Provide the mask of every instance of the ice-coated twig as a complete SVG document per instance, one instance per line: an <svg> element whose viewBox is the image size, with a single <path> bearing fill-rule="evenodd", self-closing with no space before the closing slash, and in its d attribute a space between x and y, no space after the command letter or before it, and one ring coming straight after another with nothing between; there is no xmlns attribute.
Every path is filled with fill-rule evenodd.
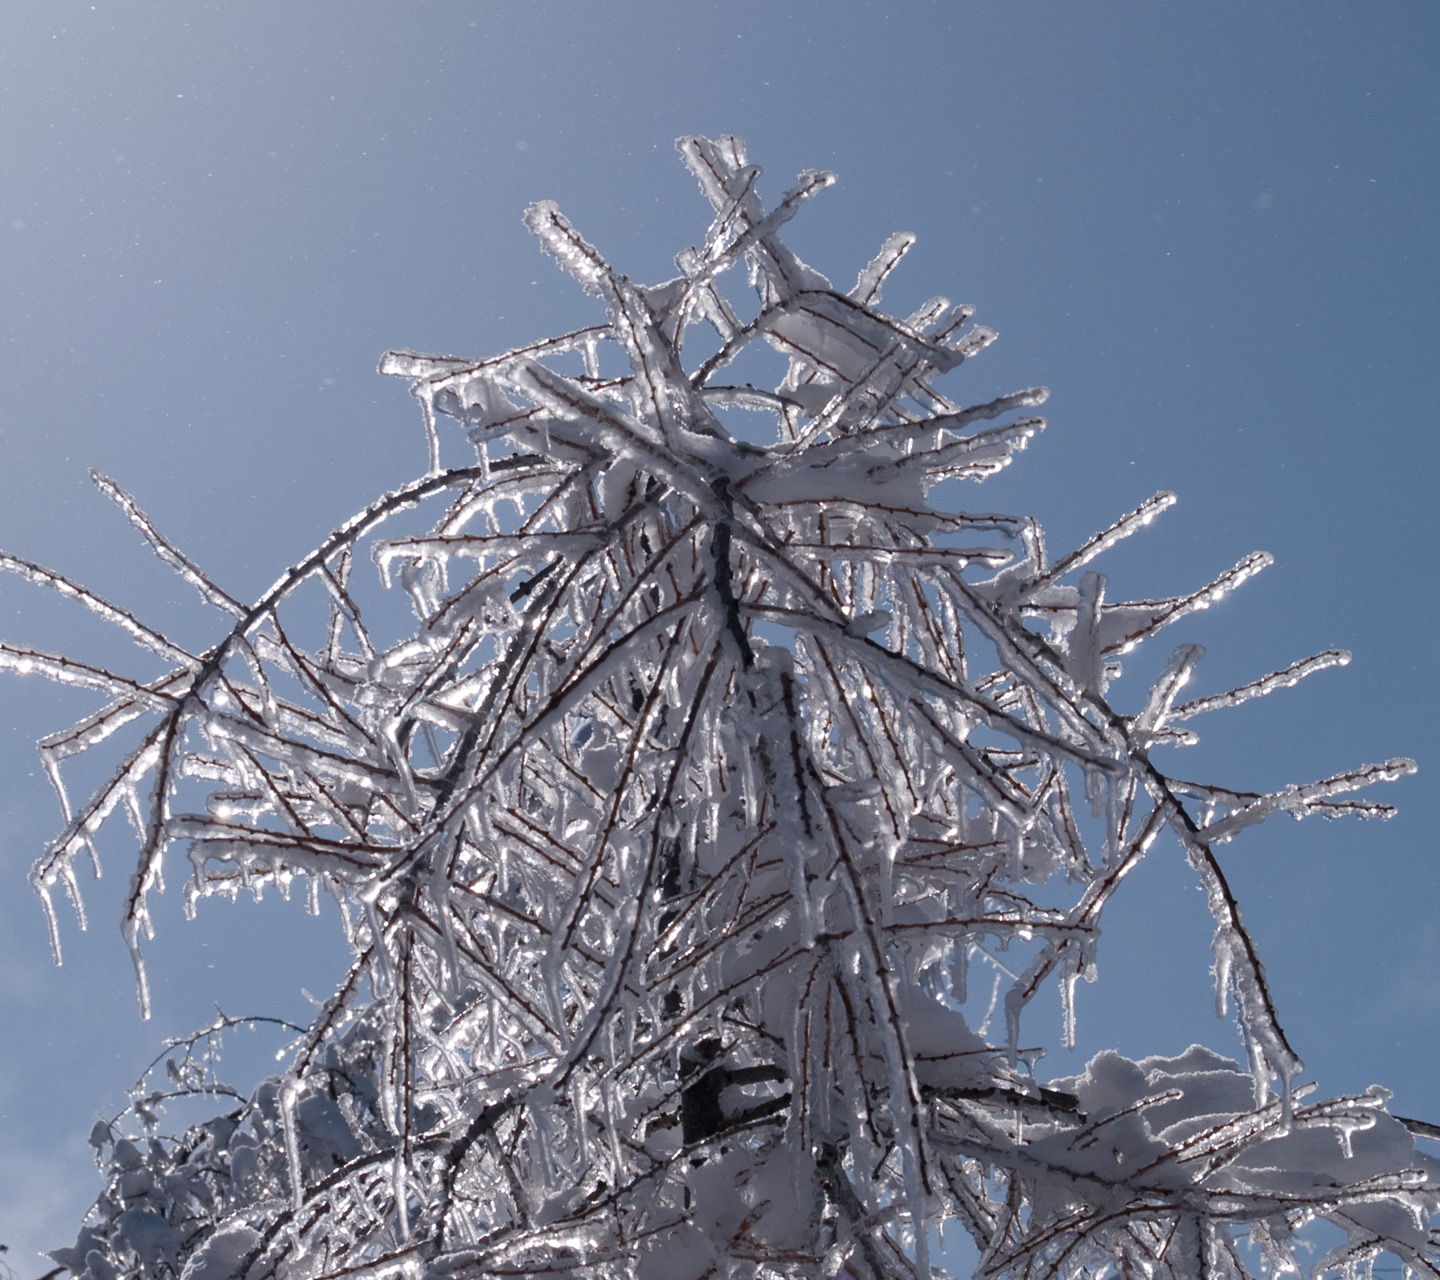
<svg viewBox="0 0 1440 1280"><path fill-rule="evenodd" d="M200 665L198 659L142 623L127 611L106 601L60 575L12 555L0 551L0 569L15 573L31 582L48 588L81 604L92 612L126 632L135 641L169 662L178 663L192 669Z"/></svg>
<svg viewBox="0 0 1440 1280"><path fill-rule="evenodd" d="M120 508L127 518L142 534L162 561L168 564L208 602L223 611L240 617L244 611L243 606L211 581L197 566L162 535L140 508L133 497L112 480L99 472L92 470L91 477L96 486Z"/></svg>
<svg viewBox="0 0 1440 1280"><path fill-rule="evenodd" d="M1025 594L1031 595L1068 573L1078 570L1122 540L1147 525L1176 502L1176 495L1163 490L1101 532L1096 534L1078 549L1058 561L1027 587Z"/></svg>
<svg viewBox="0 0 1440 1280"><path fill-rule="evenodd" d="M1346 650L1328 650L1300 661L1222 694L1194 700L1174 709L1167 717L1170 722L1181 721L1214 709L1235 706L1279 689L1292 687L1305 677L1319 671L1348 664L1352 657Z"/></svg>
<svg viewBox="0 0 1440 1280"><path fill-rule="evenodd" d="M1285 812L1299 817L1311 812L1326 812L1322 805L1332 796L1358 790L1377 782L1392 781L1416 771L1414 760L1397 758L1382 763L1369 765L1309 784L1291 786L1282 791L1261 797L1201 830L1200 837L1211 843L1227 841L1244 828L1258 824L1274 813Z"/></svg>

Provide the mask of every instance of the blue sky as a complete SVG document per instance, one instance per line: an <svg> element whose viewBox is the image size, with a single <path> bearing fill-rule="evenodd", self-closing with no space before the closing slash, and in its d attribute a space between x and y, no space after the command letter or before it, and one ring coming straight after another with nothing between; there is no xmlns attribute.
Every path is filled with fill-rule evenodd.
<svg viewBox="0 0 1440 1280"><path fill-rule="evenodd" d="M886 296L895 311L942 291L1002 335L952 390L975 401L1038 382L1051 386L1050 428L1004 476L962 496L968 507L1036 514L1061 552L1161 488L1177 490L1181 504L1107 563L1114 597L1190 589L1258 547L1275 553L1276 567L1172 636L1209 645L1196 691L1215 692L1329 646L1354 650L1351 667L1214 720L1175 771L1253 790L1306 781L1367 761L1414 755L1422 772L1386 790L1403 811L1391 824L1266 826L1223 851L1294 1041L1325 1091L1387 1083L1400 1113L1440 1120L1432 1053L1440 1038L1436 623L1436 228L1440 13L1429 0L1156 2L658 3L294 0L8 0L0 71L0 547L65 571L197 645L214 627L88 483L89 466L113 476L234 595L254 596L347 514L425 466L418 418L402 386L374 375L378 353L392 345L482 355L591 320L595 305L533 247L519 221L526 203L551 197L621 270L650 283L672 275L671 254L703 235L709 213L671 147L680 133L744 135L773 200L803 167L834 168L841 182L792 223L791 244L844 285L893 229L921 237ZM68 1242L94 1188L84 1138L160 1045L224 1009L301 1016L343 963L332 919L308 920L299 904L202 904L197 923L182 919L179 864L157 920L155 1019L138 1022L128 959L114 926L132 852L118 832L102 848L106 878L86 888L91 930L62 918L67 964L56 971L24 873L59 821L31 744L88 709L83 695L11 678L0 688L0 1235L21 1278L40 1272L34 1250ZM1212 1015L1206 913L1172 845L1159 847L1108 916L1097 985L1080 990L1080 1050L1051 1053L1047 1075L1077 1070L1097 1048L1176 1053L1193 1039L1238 1052L1235 1033ZM19 581L0 582L0 636L135 669L115 640ZM272 1045L239 1036L236 1068L254 1071ZM1053 1012L1031 1013L1027 1039L1058 1042Z"/></svg>

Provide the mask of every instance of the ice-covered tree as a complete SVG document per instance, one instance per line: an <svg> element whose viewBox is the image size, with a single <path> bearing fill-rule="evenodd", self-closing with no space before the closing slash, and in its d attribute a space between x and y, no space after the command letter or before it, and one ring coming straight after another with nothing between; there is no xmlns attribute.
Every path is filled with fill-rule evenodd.
<svg viewBox="0 0 1440 1280"><path fill-rule="evenodd" d="M584 328L484 359L387 352L380 371L410 380L428 440L427 470L344 523L252 605L237 600L169 543L115 483L96 477L143 536L225 621L212 648L195 653L79 586L10 556L4 565L112 620L166 668L144 680L7 644L3 664L98 690L104 707L40 746L66 825L32 872L46 907L58 886L79 902L76 865L115 810L130 815L142 844L122 923L145 992L141 949L167 851L189 855L189 900L303 882L339 903L354 963L277 1075L206 1122L169 1134L164 1111L177 1095L223 1095L208 1032L173 1047L165 1083L142 1082L132 1113L92 1135L108 1181L76 1244L54 1256L82 1279L462 1275L926 1277L937 1225L972 1235L986 1276L1239 1277L1295 1268L1294 1235L1317 1218L1341 1228L1316 1270L1357 1274L1383 1250L1433 1276L1439 1164L1419 1154L1381 1092L1312 1102L1213 848L1274 814L1376 817L1387 810L1351 793L1412 768L1395 760L1266 796L1176 779L1149 753L1192 740L1187 724L1346 660L1326 652L1217 696L1181 699L1202 650L1181 643L1151 689L1111 702L1123 656L1264 567L1254 554L1197 592L1113 603L1095 561L1171 503L1161 493L1071 552L1051 555L1036 519L956 510L962 487L1002 469L1040 428L1041 388L967 405L961 367L995 336L941 298L902 318L880 310L881 287L912 241L895 235L845 292L783 247L780 229L832 176L810 171L768 211L740 141L685 138L679 146L715 217L672 281L645 287L616 272L549 203L525 214L542 247L604 306ZM1204 1048L1135 1062L1104 1052L1076 1079L1038 1084L1019 1034L1028 1001L1058 983L1070 1039L1074 984L1095 978L1101 914L1128 874L1160 839L1178 843L1214 913L1213 965L1250 1053L1244 1068ZM60 776L67 758L94 748L119 754L107 784L75 806ZM1024 957L988 1037L993 948ZM753 382L776 352L785 371L772 390ZM739 267L751 291L721 291Z"/></svg>

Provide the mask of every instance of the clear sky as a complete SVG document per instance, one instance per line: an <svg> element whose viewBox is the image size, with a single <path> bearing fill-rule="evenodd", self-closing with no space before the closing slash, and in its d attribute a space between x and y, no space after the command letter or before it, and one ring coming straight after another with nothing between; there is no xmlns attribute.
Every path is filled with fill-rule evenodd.
<svg viewBox="0 0 1440 1280"><path fill-rule="evenodd" d="M1194 689L1214 693L1328 646L1354 650L1351 667L1196 726L1203 744L1164 768L1245 789L1269 789L1402 754L1422 769L1383 794L1403 810L1389 825L1267 825L1223 850L1293 1041L1327 1093L1387 1083L1398 1113L1440 1121L1440 966L1436 621L1437 227L1440 12L1432 0L799 2L795 0L404 0L6 0L0 51L0 547L65 571L202 647L217 624L148 554L86 478L89 466L115 477L232 595L254 596L349 513L425 467L418 417L402 386L373 373L387 346L482 355L593 320L596 305L534 248L519 222L526 203L551 197L620 270L651 284L674 274L671 255L704 234L709 212L672 149L678 134L743 135L773 201L803 168L834 168L841 182L792 223L792 247L844 287L893 229L921 236L886 296L899 313L936 292L970 303L1002 339L950 387L974 401L1042 381L1053 388L1049 429L1004 476L962 496L967 507L1037 515L1059 553L1161 488L1179 492L1179 507L1109 560L1112 598L1192 589L1258 547L1277 564L1222 607L1178 625L1168 639L1209 645ZM21 1280L43 1271L34 1250L69 1242L96 1185L85 1139L97 1114L111 1115L160 1042L225 1010L305 1016L304 987L323 997L343 961L333 919L308 920L300 904L202 904L196 923L182 919L179 861L157 917L155 1019L138 1022L128 959L115 927L132 851L118 830L100 847L106 878L86 887L90 932L61 917L67 964L54 970L25 871L59 821L31 744L94 705L74 692L7 677L0 694L0 1237ZM1173 845L1161 844L1110 911L1097 984L1079 992L1080 1050L1051 1053L1042 1074L1075 1072L1098 1047L1173 1054L1195 1039L1238 1053L1236 1034L1212 1014L1206 913ZM126 647L22 582L0 581L0 636L137 671ZM1059 1042L1053 1008L1028 1014L1026 1042ZM262 1060L244 1035L234 1041L241 1075ZM1115 698L1133 711L1146 664Z"/></svg>

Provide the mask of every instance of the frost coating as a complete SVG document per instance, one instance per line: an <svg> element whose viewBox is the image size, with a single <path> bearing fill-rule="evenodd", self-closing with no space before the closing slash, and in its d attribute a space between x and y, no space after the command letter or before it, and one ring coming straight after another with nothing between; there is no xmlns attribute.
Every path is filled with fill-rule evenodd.
<svg viewBox="0 0 1440 1280"><path fill-rule="evenodd" d="M681 252L677 278L648 288L617 274L551 203L525 215L545 251L606 306L604 322L483 360L390 351L380 371L409 379L426 424L427 473L358 514L247 608L210 581L107 479L100 487L229 627L212 649L193 655L109 603L23 560L0 563L109 619L172 669L148 683L11 645L0 664L103 692L105 708L41 746L67 825L32 873L43 896L61 882L79 903L73 864L118 805L142 834L123 927L137 958L165 853L176 843L190 858L189 900L306 880L341 904L355 958L350 974L299 1039L283 1075L175 1141L158 1136L158 1110L173 1094L222 1093L204 1035L185 1045L165 1087L136 1092L147 1154L113 1125L96 1130L110 1181L74 1248L55 1254L77 1276L303 1277L351 1274L924 1277L931 1228L955 1220L976 1239L985 1275L1235 1275L1293 1264L1291 1235L1316 1216L1348 1233L1325 1266L1352 1269L1386 1248L1428 1272L1434 1171L1377 1094L1307 1105L1251 939L1212 847L1275 814L1387 814L1347 793L1412 767L1394 760L1265 797L1169 778L1148 752L1194 740L1181 721L1285 687L1343 657L1324 653L1231 691L1181 704L1203 650L1182 644L1132 716L1111 703L1123 655L1265 567L1256 553L1199 589L1160 600L1115 601L1095 559L1173 502L1163 493L1053 563L1034 519L954 510L945 482L993 475L1042 430L1043 387L968 406L938 385L995 337L942 298L903 318L879 310L880 288L913 239L893 236L845 294L783 247L778 230L834 178L810 172L769 212L739 140L686 138L679 148L716 214L702 245ZM1074 984L1095 979L1103 907L1166 829L1176 836L1211 904L1220 999L1234 995L1250 1071L1196 1047L1178 1059L1096 1058L1083 1078L1041 1087L1022 1033L1028 1001L1049 981L1059 984L1071 1039ZM102 790L72 810L59 773L64 759L140 728ZM742 373L767 348L787 367L772 391ZM755 301L721 293L721 278L743 263ZM731 430L741 413L774 427L765 446Z"/></svg>

